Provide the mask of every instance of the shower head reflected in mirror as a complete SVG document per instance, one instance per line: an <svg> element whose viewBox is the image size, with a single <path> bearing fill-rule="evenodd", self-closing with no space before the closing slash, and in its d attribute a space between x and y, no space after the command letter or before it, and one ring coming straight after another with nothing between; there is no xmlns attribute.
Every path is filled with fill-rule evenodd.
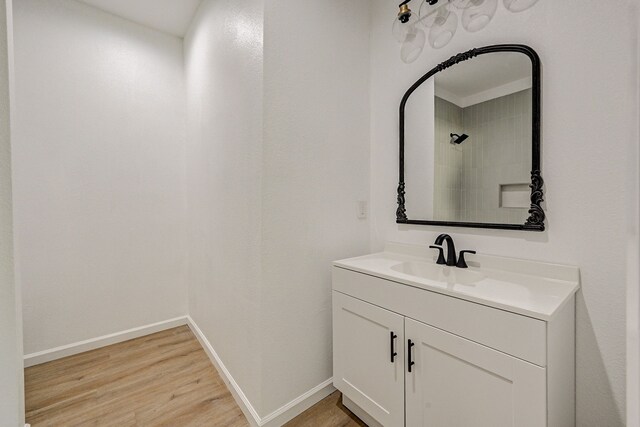
<svg viewBox="0 0 640 427"><path fill-rule="evenodd" d="M454 133L451 133L450 136L451 138L450 143L453 144L458 145L465 141L469 136L466 134L459 135Z"/></svg>

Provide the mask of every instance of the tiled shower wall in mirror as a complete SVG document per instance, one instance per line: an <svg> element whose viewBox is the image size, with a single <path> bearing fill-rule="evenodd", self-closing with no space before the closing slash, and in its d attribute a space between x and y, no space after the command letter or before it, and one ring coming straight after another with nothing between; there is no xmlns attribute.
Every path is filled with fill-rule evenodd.
<svg viewBox="0 0 640 427"><path fill-rule="evenodd" d="M528 187L530 182L531 156L531 89L521 91L463 108L438 97L435 98L435 161L434 220L481 222L524 223L528 215L528 207L502 207L500 198L501 186L512 185ZM466 134L470 137L460 145L450 144L450 133Z"/></svg>

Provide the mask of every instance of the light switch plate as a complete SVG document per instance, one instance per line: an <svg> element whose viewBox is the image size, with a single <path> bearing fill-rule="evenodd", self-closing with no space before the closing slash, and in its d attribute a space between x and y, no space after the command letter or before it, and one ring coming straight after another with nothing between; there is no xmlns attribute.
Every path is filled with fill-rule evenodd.
<svg viewBox="0 0 640 427"><path fill-rule="evenodd" d="M361 200L357 202L357 218L362 219L366 219L368 215L368 202L363 200Z"/></svg>

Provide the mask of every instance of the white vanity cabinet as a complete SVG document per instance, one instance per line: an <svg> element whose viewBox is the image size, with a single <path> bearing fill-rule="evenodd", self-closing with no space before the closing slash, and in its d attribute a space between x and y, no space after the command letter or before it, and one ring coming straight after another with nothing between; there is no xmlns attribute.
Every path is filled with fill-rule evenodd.
<svg viewBox="0 0 640 427"><path fill-rule="evenodd" d="M395 426L404 425L404 389L405 385L403 364L404 356L404 317L400 315L334 291L333 298L334 336L334 385L352 399L354 403L384 425Z"/></svg>
<svg viewBox="0 0 640 427"><path fill-rule="evenodd" d="M405 322L405 334L413 345L411 373L407 368L405 384L406 426L510 426L533 427L546 425L546 372L543 368L430 326L407 318Z"/></svg>
<svg viewBox="0 0 640 427"><path fill-rule="evenodd" d="M519 273L476 269L483 276L475 284L465 283L458 295L455 282L439 288L437 283L387 272L378 264L382 256L393 266L403 261L403 256L385 253L333 263L333 306L334 386L342 392L344 404L371 426L480 427L570 427L575 425L574 346L574 320L575 292L578 288L577 277L562 266L548 266L545 278L522 275L524 265L513 266ZM503 294L480 300L481 293L491 287L495 290L507 286L506 279L514 281L513 286L503 290ZM480 257L486 266L494 266L493 260ZM505 304L514 298L523 298L524 302Z"/></svg>

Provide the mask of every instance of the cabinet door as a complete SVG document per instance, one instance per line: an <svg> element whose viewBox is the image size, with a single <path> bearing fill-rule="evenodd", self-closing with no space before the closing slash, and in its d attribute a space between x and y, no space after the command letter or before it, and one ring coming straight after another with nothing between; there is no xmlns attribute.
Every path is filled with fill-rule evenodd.
<svg viewBox="0 0 640 427"><path fill-rule="evenodd" d="M409 347L409 339L414 344L411 349L412 372L406 372L406 425L412 427L418 426L439 427L504 427L508 426L527 427L540 427L546 425L546 376L545 369L457 336L410 319L405 319L405 345Z"/></svg>
<svg viewBox="0 0 640 427"><path fill-rule="evenodd" d="M362 301L334 291L333 300L334 386L383 426L404 426L404 317ZM392 347L396 354L392 359Z"/></svg>

